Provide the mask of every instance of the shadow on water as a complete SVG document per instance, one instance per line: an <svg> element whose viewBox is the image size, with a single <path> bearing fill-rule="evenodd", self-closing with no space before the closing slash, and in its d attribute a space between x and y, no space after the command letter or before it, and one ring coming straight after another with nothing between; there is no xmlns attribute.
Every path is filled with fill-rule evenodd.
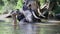
<svg viewBox="0 0 60 34"><path fill-rule="evenodd" d="M21 24L23 25L19 25L19 33L22 34L60 34L60 26L58 25L45 25L33 24Z"/></svg>
<svg viewBox="0 0 60 34"><path fill-rule="evenodd" d="M6 22L4 20L0 20L0 22Z"/></svg>

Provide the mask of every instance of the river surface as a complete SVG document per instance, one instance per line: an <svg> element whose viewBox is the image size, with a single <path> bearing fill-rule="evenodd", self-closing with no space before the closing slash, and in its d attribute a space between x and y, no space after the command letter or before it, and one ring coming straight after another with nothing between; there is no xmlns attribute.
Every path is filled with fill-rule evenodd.
<svg viewBox="0 0 60 34"><path fill-rule="evenodd" d="M15 29L12 22L11 21L13 20L9 19L11 20L5 19L8 21L0 20L0 34L60 34L60 26L58 25L50 25L46 24L42 25L40 23L36 24L32 24L30 23L17 25L17 27Z"/></svg>

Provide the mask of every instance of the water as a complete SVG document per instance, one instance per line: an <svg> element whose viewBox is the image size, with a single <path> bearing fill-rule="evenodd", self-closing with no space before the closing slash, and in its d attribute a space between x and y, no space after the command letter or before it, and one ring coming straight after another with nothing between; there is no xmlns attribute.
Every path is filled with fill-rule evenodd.
<svg viewBox="0 0 60 34"><path fill-rule="evenodd" d="M11 19L6 21L0 20L0 34L60 34L60 25L55 25L51 24L53 25L49 24L41 24L43 23L37 24L33 24L27 23L29 24L21 24L16 26L18 27L14 28L15 27L11 24L13 24L11 21Z"/></svg>

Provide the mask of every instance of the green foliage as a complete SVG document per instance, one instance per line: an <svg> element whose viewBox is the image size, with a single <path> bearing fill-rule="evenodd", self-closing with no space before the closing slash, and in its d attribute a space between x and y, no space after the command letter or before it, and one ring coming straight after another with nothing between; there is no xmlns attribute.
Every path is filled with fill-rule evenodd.
<svg viewBox="0 0 60 34"><path fill-rule="evenodd" d="M17 2L19 0L0 0L0 6L1 4L2 3L4 3L2 7L1 5L0 7L0 12L6 12L7 10L11 10L16 8Z"/></svg>
<svg viewBox="0 0 60 34"><path fill-rule="evenodd" d="M40 4L43 5L45 2L45 0L40 0Z"/></svg>
<svg viewBox="0 0 60 34"><path fill-rule="evenodd" d="M60 13L60 6L57 6L55 10L54 9L55 14Z"/></svg>
<svg viewBox="0 0 60 34"><path fill-rule="evenodd" d="M2 0L1 0L0 1L0 5L2 5L3 7L4 3Z"/></svg>
<svg viewBox="0 0 60 34"><path fill-rule="evenodd" d="M23 6L22 1L23 0L0 0L0 12L4 12L8 10L17 9L19 9Z"/></svg>
<svg viewBox="0 0 60 34"><path fill-rule="evenodd" d="M6 0L9 2L16 5L18 1L19 0Z"/></svg>
<svg viewBox="0 0 60 34"><path fill-rule="evenodd" d="M23 4L22 5L23 1L22 0L18 0L17 4L16 9L18 9L22 8Z"/></svg>
<svg viewBox="0 0 60 34"><path fill-rule="evenodd" d="M22 8L23 4L23 0L0 0L0 12L4 12L8 10L17 9L18 9ZM41 7L42 6L45 4L46 0L40 0ZM55 12L58 11L60 11L60 10L56 9ZM60 4L60 0L57 0L59 3ZM52 0L54 1L56 0ZM51 0L49 0L49 1L50 1ZM60 5L59 5L59 6L60 6Z"/></svg>

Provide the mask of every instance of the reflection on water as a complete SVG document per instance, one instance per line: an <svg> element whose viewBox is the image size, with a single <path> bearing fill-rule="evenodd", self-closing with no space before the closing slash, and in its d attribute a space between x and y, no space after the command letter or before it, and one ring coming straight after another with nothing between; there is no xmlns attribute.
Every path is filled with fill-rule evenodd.
<svg viewBox="0 0 60 34"><path fill-rule="evenodd" d="M18 26L21 27L18 29L20 29L22 33L20 34L24 33L22 34L37 34L37 33L39 30L38 31L39 27L38 26L34 26L34 24L23 24Z"/></svg>
<svg viewBox="0 0 60 34"><path fill-rule="evenodd" d="M41 25L41 26L38 24L22 24L24 25L19 25L20 29L19 27L20 31L21 32L23 32L20 34L60 34L60 26L58 25Z"/></svg>
<svg viewBox="0 0 60 34"><path fill-rule="evenodd" d="M60 34L60 25L46 25L34 24L26 23L28 24L21 24L16 27L16 30L12 24L12 22L2 22L4 21L0 22L0 34Z"/></svg>

